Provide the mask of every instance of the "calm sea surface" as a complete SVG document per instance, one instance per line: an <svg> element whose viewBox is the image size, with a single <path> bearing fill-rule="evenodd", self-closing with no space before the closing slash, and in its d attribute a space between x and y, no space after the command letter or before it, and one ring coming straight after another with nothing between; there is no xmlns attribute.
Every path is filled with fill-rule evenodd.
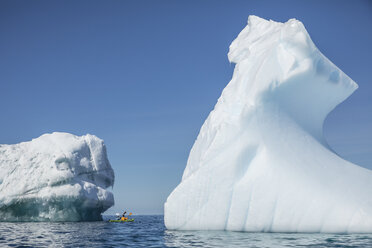
<svg viewBox="0 0 372 248"><path fill-rule="evenodd" d="M240 247L315 247L372 247L372 234L354 234L350 235L342 234L298 234L276 233L253 233L214 231L170 231L166 230L163 222L163 216L135 216L135 222L131 223L110 223L106 221L98 222L84 222L74 223L70 222L60 223L10 223L0 222L0 247L150 247L208 247L212 248L217 247L229 248ZM106 215L105 219L110 218Z"/></svg>

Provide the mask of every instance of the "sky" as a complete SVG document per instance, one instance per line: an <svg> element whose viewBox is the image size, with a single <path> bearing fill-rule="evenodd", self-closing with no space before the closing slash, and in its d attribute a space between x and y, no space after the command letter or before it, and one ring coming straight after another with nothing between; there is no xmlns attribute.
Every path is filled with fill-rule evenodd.
<svg viewBox="0 0 372 248"><path fill-rule="evenodd" d="M303 22L315 44L325 56L359 84L359 89L329 115L325 123L324 134L331 147L341 156L361 166L372 169L372 84L371 80L372 34L372 2L359 0L349 1L330 0L300 1L195 1L94 1L0 0L0 144L13 144L29 140L54 131L73 133L77 135L94 134L105 141L109 159L116 176L113 191L116 204L106 212L110 214L126 209L137 214L162 214L166 198L181 180L190 150L204 121L232 76L234 65L229 63L227 56L229 45L245 26L249 14L283 22L293 17Z"/></svg>

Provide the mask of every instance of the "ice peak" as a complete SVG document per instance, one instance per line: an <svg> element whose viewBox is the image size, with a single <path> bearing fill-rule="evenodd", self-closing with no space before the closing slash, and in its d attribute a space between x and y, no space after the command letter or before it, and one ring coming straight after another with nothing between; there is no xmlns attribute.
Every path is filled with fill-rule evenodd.
<svg viewBox="0 0 372 248"><path fill-rule="evenodd" d="M291 19L284 23L276 22L272 20L268 20L252 15L250 15L248 19L248 24L240 33L236 39L231 43L228 55L229 61L233 63L238 63L251 55L251 53L259 54L266 50L270 49L273 46L289 40L293 43L297 43L302 46L307 46L310 50L314 48L314 46L306 30L301 22L295 19Z"/></svg>
<svg viewBox="0 0 372 248"><path fill-rule="evenodd" d="M331 110L349 96L357 88L357 84L331 62L316 48L302 22L292 18L285 23L266 20L256 16L249 16L248 24L231 44L228 56L230 61L236 63L234 75L230 83L223 92L220 100L236 108L236 97L238 96L245 104L256 105L269 101L275 103L289 113L296 122L315 136L318 140L322 140L322 131L323 121ZM305 90L298 92L298 87Z"/></svg>

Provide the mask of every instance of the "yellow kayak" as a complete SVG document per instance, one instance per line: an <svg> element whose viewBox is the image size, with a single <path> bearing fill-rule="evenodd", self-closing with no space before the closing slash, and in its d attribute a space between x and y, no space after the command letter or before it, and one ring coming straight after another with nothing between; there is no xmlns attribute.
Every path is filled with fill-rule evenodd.
<svg viewBox="0 0 372 248"><path fill-rule="evenodd" d="M109 222L120 222L118 223L125 222L134 222L134 219L129 219L125 220L109 220Z"/></svg>

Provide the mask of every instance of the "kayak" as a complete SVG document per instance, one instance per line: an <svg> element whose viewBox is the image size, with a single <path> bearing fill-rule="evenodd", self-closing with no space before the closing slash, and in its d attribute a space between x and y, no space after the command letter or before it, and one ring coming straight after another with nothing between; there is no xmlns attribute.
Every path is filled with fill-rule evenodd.
<svg viewBox="0 0 372 248"><path fill-rule="evenodd" d="M109 222L120 222L118 223L125 222L134 222L134 219L129 219L125 220L109 220Z"/></svg>

